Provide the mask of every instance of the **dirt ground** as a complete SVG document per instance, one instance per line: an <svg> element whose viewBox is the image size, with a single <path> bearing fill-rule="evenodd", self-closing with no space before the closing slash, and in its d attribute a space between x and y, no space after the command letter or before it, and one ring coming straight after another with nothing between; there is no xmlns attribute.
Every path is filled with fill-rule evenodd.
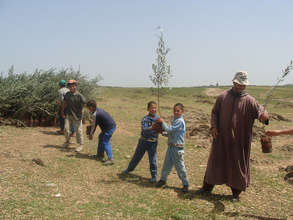
<svg viewBox="0 0 293 220"><path fill-rule="evenodd" d="M70 194L69 190L78 190L78 186L75 182L69 183L71 176L66 181L62 181L57 177L49 173L41 171L47 167L56 167L52 169L61 169L56 160L64 160L65 164L70 165L66 158L76 157L77 158L89 159L94 151L87 149L85 153L78 155L74 152L75 144L70 145L70 150L65 150L62 145L64 137L55 134L56 128L46 127L24 128L24 129L8 126L1 128L0 138L1 148L0 158L1 168L1 172L0 197L2 201L9 200L13 196L16 198L29 197L33 200L33 196L28 194L30 186L20 186L21 182L18 178L23 176L23 174L32 175L30 178L36 179L31 181L40 181L42 186L46 185L46 192L51 197L68 197L74 200L77 197ZM281 194L283 199L286 194L286 187L293 187L292 177L287 175L288 179L284 179L287 173L285 169L293 164L293 150L292 139L277 138L273 142L277 159L262 154L259 149L260 144L258 140L253 141L254 152L251 158L251 164L255 172L263 172L265 176L269 173L274 173L273 178L277 177L284 187ZM207 120L204 116L201 121L205 123L192 130L193 135L188 138L190 147L186 152L196 151L198 155L197 164L202 173L205 168L208 150L211 140L208 135L206 124ZM91 176L86 177L92 179L93 184L87 187L94 187L95 183L102 181L107 184L116 183L115 185L128 190L129 185L119 181L115 176L126 164L121 167L120 164L113 170L98 167L98 171L108 175L105 179L105 175ZM253 195L262 181L261 178L253 183L254 187L247 193L243 196L245 201L249 202L252 198L256 206L261 206L262 199L256 200ZM191 188L195 189L200 187L201 180L190 172L190 179L196 178L198 181L191 183ZM187 154L186 159L186 165L189 170L196 168L189 162L193 161L192 154ZM253 209L241 217L244 219L267 219L265 218L258 218L252 215L249 218L249 212L254 213ZM175 172L170 179L170 184L178 184ZM124 135L129 133L123 127L118 129L117 133ZM269 213L258 216L282 216L286 215L285 213L275 214ZM264 199L266 198L265 193L268 189L264 188L261 195L255 194ZM129 160L131 153L123 152L123 158ZM88 200L85 196L81 195L80 203L86 203ZM229 205L226 204L225 215L229 216ZM14 184L5 184L5 178L9 178L10 182L14 182ZM284 203L284 211L287 212L286 208L289 204ZM160 161L163 157L162 152L159 152ZM16 184L21 190L19 191L15 189ZM147 171L143 171L144 175L148 176ZM143 163L147 167L147 159ZM91 191L94 195L99 196L97 193ZM100 187L108 187L105 185L100 185ZM287 192L292 194L292 189ZM85 145L89 145L88 140ZM81 163L80 167L85 167ZM2 209L2 214L6 212ZM73 138L72 143L76 142ZM281 210L275 208L278 212ZM271 218L275 220L280 218ZM86 168L84 172L88 172ZM292 205L292 201L288 201ZM70 186L65 185L70 184Z"/></svg>
<svg viewBox="0 0 293 220"><path fill-rule="evenodd" d="M255 123L255 137L252 142L251 163L251 186L242 194L240 203L235 204L230 201L231 192L227 186L217 186L211 196L199 196L196 192L201 187L211 143L211 138L209 134L210 112L211 104L207 103L203 106L195 101L195 105L188 103L184 116L187 126L186 148L184 156L190 182L190 192L184 196L180 190L181 185L175 170L173 169L168 180L168 186L162 189L157 189L148 182L150 176L149 171L148 159L146 155L133 173L127 177L122 177L118 174L126 168L134 152L139 134L141 113L128 116L128 122L125 121L125 116L129 111L133 112L134 106L122 105L129 100L122 101L114 97L108 103L104 101L103 105L115 114L116 121L118 126L112 141L115 164L109 167L103 165L92 157L96 152L97 132L93 141L85 140L85 149L79 154L73 152L76 146L74 137L68 150L63 147L64 137L56 134L57 127L39 127L17 128L13 126L0 126L0 219L264 219L277 220L284 219L293 214L293 184L290 167L293 163L293 137L285 136L272 138L273 152L268 154L262 153L258 133L261 124ZM270 128L285 128L292 127L293 114L281 114L273 113ZM158 149L158 163L159 177L166 150L166 141L165 137L160 137ZM168 101L167 105L163 103L163 107L168 111L172 110ZM207 93L212 94L222 92L213 88ZM141 112L146 112L143 105ZM142 104L135 103L136 107Z"/></svg>

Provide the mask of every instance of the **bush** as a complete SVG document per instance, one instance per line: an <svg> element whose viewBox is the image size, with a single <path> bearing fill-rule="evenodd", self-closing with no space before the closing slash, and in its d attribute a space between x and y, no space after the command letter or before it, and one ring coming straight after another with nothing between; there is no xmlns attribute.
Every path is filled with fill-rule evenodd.
<svg viewBox="0 0 293 220"><path fill-rule="evenodd" d="M78 71L74 71L73 69L66 69L58 72L53 69L46 71L42 71L36 70L33 74L23 73L17 74L13 72L12 67L6 75L2 74L0 76L0 115L1 117L18 119L23 121L29 119L49 118L52 120L57 116L58 108L56 102L58 98L58 82L62 79L66 80L73 79L77 80L78 84L78 91L84 95L88 99L96 97L98 85L97 84L101 77L97 77L94 79L89 79Z"/></svg>

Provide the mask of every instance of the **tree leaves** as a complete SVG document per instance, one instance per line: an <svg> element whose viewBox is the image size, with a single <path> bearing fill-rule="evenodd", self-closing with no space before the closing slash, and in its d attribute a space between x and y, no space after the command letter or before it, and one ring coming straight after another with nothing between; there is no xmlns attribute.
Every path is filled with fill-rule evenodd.
<svg viewBox="0 0 293 220"><path fill-rule="evenodd" d="M102 78L99 76L91 80L79 72L72 69L65 69L58 72L54 69L50 69L46 71L37 69L33 74L24 73L15 74L12 66L6 75L2 73L0 76L0 115L3 117L9 117L21 119L29 117L38 117L42 116L47 117L55 117L58 110L56 102L58 95L58 82L62 79L66 80L73 79L78 80L78 89L85 97L90 98L94 95L94 90L96 90L98 86L97 84Z"/></svg>

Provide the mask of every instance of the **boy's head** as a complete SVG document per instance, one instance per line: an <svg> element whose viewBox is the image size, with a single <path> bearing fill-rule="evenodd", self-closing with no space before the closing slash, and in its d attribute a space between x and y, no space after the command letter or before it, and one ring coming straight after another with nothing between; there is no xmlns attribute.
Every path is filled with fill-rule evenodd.
<svg viewBox="0 0 293 220"><path fill-rule="evenodd" d="M66 85L66 81L64 80L60 80L58 84L60 88L67 86Z"/></svg>
<svg viewBox="0 0 293 220"><path fill-rule="evenodd" d="M97 108L96 101L94 100L90 100L87 102L87 106L89 110L91 113L95 112L96 108Z"/></svg>
<svg viewBox="0 0 293 220"><path fill-rule="evenodd" d="M147 108L147 109L150 115L153 116L156 114L157 110L157 106L156 102L152 101L150 101L149 103L148 101Z"/></svg>
<svg viewBox="0 0 293 220"><path fill-rule="evenodd" d="M75 80L69 80L67 84L68 88L69 88L70 92L75 93L77 88L77 81Z"/></svg>
<svg viewBox="0 0 293 220"><path fill-rule="evenodd" d="M183 116L184 111L184 107L182 103L176 103L174 106L173 110L174 112L174 116L177 118L181 116L182 114Z"/></svg>

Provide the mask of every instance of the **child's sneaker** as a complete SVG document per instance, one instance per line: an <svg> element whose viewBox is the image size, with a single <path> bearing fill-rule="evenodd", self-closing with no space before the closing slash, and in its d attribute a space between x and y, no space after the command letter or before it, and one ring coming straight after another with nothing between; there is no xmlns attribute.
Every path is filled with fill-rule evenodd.
<svg viewBox="0 0 293 220"><path fill-rule="evenodd" d="M96 156L96 160L99 161L104 162L103 159L105 158L102 156Z"/></svg>
<svg viewBox="0 0 293 220"><path fill-rule="evenodd" d="M105 165L113 165L114 163L113 159L109 159L105 161L104 164Z"/></svg>
<svg viewBox="0 0 293 220"><path fill-rule="evenodd" d="M68 141L66 141L63 145L64 148L69 148L70 142Z"/></svg>
<svg viewBox="0 0 293 220"><path fill-rule="evenodd" d="M121 174L125 175L129 174L129 171L126 169L122 171Z"/></svg>
<svg viewBox="0 0 293 220"><path fill-rule="evenodd" d="M58 129L57 134L62 135L64 135L64 131L63 130L59 130Z"/></svg>
<svg viewBox="0 0 293 220"><path fill-rule="evenodd" d="M156 185L156 187L160 188L161 187L165 185L166 183L166 181L160 180L159 181Z"/></svg>
<svg viewBox="0 0 293 220"><path fill-rule="evenodd" d="M104 153L97 153L96 158L97 161L105 162L103 161L104 157Z"/></svg>
<svg viewBox="0 0 293 220"><path fill-rule="evenodd" d="M184 193L187 193L188 191L188 186L186 185L184 185L182 189L183 194Z"/></svg>
<svg viewBox="0 0 293 220"><path fill-rule="evenodd" d="M81 145L74 150L77 152L78 152L82 151L83 147L83 145Z"/></svg>
<svg viewBox="0 0 293 220"><path fill-rule="evenodd" d="M156 177L152 177L149 181L151 183L156 183Z"/></svg>

